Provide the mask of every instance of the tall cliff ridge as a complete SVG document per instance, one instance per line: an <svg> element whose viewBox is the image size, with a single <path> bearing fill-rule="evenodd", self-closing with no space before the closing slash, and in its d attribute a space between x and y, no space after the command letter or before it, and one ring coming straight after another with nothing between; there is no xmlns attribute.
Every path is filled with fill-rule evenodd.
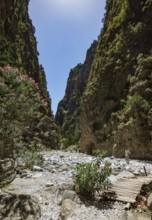
<svg viewBox="0 0 152 220"><path fill-rule="evenodd" d="M94 60L92 65L90 74L85 93L83 97L83 104L81 116L81 141L80 146L83 152L91 153L94 148L106 149L109 154L113 154L116 156L124 156L125 149L129 149L131 153L131 157L136 158L152 159L152 39L152 0L144 0L140 1L136 0L107 0L106 7L106 12L104 20L104 25L100 35Z"/></svg>
<svg viewBox="0 0 152 220"><path fill-rule="evenodd" d="M23 0L19 1L15 0L1 0L0 5L0 62L0 66L3 66L7 64L17 67L23 72L27 73L30 76L39 84L41 91L42 95L46 98L48 98L45 75L43 69L43 67L39 65L38 58L37 43L34 35L35 29L30 18L29 19L28 8L29 0Z"/></svg>
<svg viewBox="0 0 152 220"><path fill-rule="evenodd" d="M59 126L61 133L62 137L66 138L68 142L67 144L74 144L78 142L80 138L80 129L79 125L80 125L79 119L81 110L81 99L83 94L86 87L87 80L89 76L91 65L93 61L96 48L97 44L97 41L94 41L91 46L88 50L86 56L86 58L83 64L79 64L70 71L64 98L59 103L55 119L58 126Z"/></svg>
<svg viewBox="0 0 152 220"><path fill-rule="evenodd" d="M0 3L0 85L0 100L1 104L0 115L1 122L0 137L0 185L11 181L15 176L14 148L15 150L19 144L21 146L20 140L29 150L36 150L40 144L41 145L54 148L58 146L58 132L51 111L51 101L48 95L45 75L43 67L39 65L36 39L34 35L35 30L29 17L28 10L29 0L1 0ZM35 149L31 147L35 145ZM12 110L16 108L16 111Z"/></svg>
<svg viewBox="0 0 152 220"><path fill-rule="evenodd" d="M0 66L4 66L8 64L14 67L17 67L20 71L20 72L28 74L31 77L38 83L41 95L49 104L48 106L49 114L52 117L51 108L51 100L47 91L47 87L45 73L43 67L39 64L38 57L37 44L36 39L34 35L35 29L29 16L28 12L29 0L23 0L19 1L13 0L2 0L0 3L0 61ZM52 125L56 131L55 125L52 118Z"/></svg>

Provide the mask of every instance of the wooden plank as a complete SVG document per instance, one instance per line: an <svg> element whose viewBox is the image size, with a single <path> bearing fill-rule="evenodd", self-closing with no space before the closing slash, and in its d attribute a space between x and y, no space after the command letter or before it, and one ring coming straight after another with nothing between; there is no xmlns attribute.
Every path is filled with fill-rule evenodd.
<svg viewBox="0 0 152 220"><path fill-rule="evenodd" d="M134 191L135 189L135 191L140 189L142 187L136 187L138 186L134 187L124 187L118 186L114 186L110 189L123 189L121 190L125 189L123 190L128 189L129 191L129 189Z"/></svg>
<svg viewBox="0 0 152 220"><path fill-rule="evenodd" d="M118 193L130 194L134 194L132 195L136 194L134 195L140 194L140 191L132 192L134 191L127 191L119 190L115 190L115 193L120 194Z"/></svg>
<svg viewBox="0 0 152 220"><path fill-rule="evenodd" d="M115 188L129 189L135 189L135 190L139 188L141 188L142 185L124 185L126 186L118 185L114 185L113 184L112 189Z"/></svg>
<svg viewBox="0 0 152 220"><path fill-rule="evenodd" d="M136 195L140 193L140 190L139 192L135 192L135 193L131 191L126 191L118 190L114 192L118 194L120 193L129 194L135 195L134 194Z"/></svg>
<svg viewBox="0 0 152 220"><path fill-rule="evenodd" d="M136 187L127 186L129 187L125 186L127 187L117 186L113 186L112 189L125 189L123 190L127 189L131 189L136 191L137 190L141 188L141 186L134 186Z"/></svg>
<svg viewBox="0 0 152 220"><path fill-rule="evenodd" d="M131 195L133 196L129 195L119 194L121 195L116 195L116 198L120 197L134 199L135 200L137 196L138 195L133 195L135 196Z"/></svg>
<svg viewBox="0 0 152 220"><path fill-rule="evenodd" d="M120 181L117 183L116 184L126 185L130 184L128 185L135 184L133 185L144 183L146 182L143 180L139 180L137 181L126 181L125 183L121 181Z"/></svg>
<svg viewBox="0 0 152 220"><path fill-rule="evenodd" d="M111 190L112 189L114 188L117 189L117 188L120 189L118 188L125 189L131 189L136 190L141 188L141 186L123 186L119 185L121 186L117 185L119 186L115 185L117 186L112 186Z"/></svg>
<svg viewBox="0 0 152 220"><path fill-rule="evenodd" d="M143 178L137 178L136 181L141 181L139 180L146 181L147 182L152 181L152 178L150 177L147 177ZM130 178L130 180L131 180L131 179Z"/></svg>
<svg viewBox="0 0 152 220"><path fill-rule="evenodd" d="M143 181L142 183L140 182L136 183L128 183L124 184L120 183L115 184L112 186L124 186L122 187L131 186L135 186L133 187L138 186L140 187L142 184L143 186Z"/></svg>
<svg viewBox="0 0 152 220"><path fill-rule="evenodd" d="M127 194L128 193L132 194L130 193L135 194L139 194L140 192L140 190L135 192L131 191L126 190L128 191L120 190L115 190L115 194L117 192L118 193L122 193L120 192Z"/></svg>
<svg viewBox="0 0 152 220"><path fill-rule="evenodd" d="M116 200L121 199L125 202L126 202L130 201L135 202L136 198L133 198L125 196L119 195L121 196L117 196L116 199L118 199Z"/></svg>
<svg viewBox="0 0 152 220"><path fill-rule="evenodd" d="M121 186L126 185L133 185L131 184L136 185L141 184L141 181L135 182L137 181L131 182L132 181L128 181L124 183L122 182L118 182L113 185L123 185Z"/></svg>
<svg viewBox="0 0 152 220"><path fill-rule="evenodd" d="M114 196L116 195L119 196L120 195L132 197L136 197L139 193L125 192L127 193L123 192L119 191L120 192L116 191L115 194L110 194Z"/></svg>
<svg viewBox="0 0 152 220"><path fill-rule="evenodd" d="M132 182L145 181L147 182L152 181L152 180L151 176L150 178L148 177L146 178L140 178L132 179L134 178L130 179L127 179L123 178L118 181L120 182L124 182L122 183L127 182Z"/></svg>
<svg viewBox="0 0 152 220"><path fill-rule="evenodd" d="M118 201L127 202L131 203L135 203L136 199L128 197L120 196L119 196L115 199Z"/></svg>
<svg viewBox="0 0 152 220"><path fill-rule="evenodd" d="M121 184L121 183L113 185L112 187L116 187L127 188L128 187L129 189L129 187L133 188L137 187L138 188L142 187L145 183L143 182L139 182L141 183L129 183L128 185L128 183L124 185Z"/></svg>
<svg viewBox="0 0 152 220"><path fill-rule="evenodd" d="M146 183L147 182L148 184L148 181L144 179L139 179L135 182L138 183Z"/></svg>
<svg viewBox="0 0 152 220"><path fill-rule="evenodd" d="M152 183L152 181L138 180L140 181L129 181L125 182L125 184L120 181L114 184L115 185L121 186L119 185L123 186L132 185L137 186L135 185L139 186L137 185L141 186L139 185L149 184L151 181Z"/></svg>
<svg viewBox="0 0 152 220"><path fill-rule="evenodd" d="M118 197L120 195L125 196L129 197L127 196L132 197L136 197L138 194L127 193L121 192L118 193L117 191L116 194Z"/></svg>
<svg viewBox="0 0 152 220"><path fill-rule="evenodd" d="M134 199L121 197L119 197L115 200L122 202L129 203L135 203L137 201Z"/></svg>
<svg viewBox="0 0 152 220"><path fill-rule="evenodd" d="M137 192L141 190L139 186L139 189L138 187L134 188L130 188L132 187L128 188L117 187L113 187L111 188L113 191L118 190L126 191L124 190L128 191L126 190L136 192L137 190Z"/></svg>
<svg viewBox="0 0 152 220"><path fill-rule="evenodd" d="M139 193L135 193L133 194L132 192L128 192L128 193L123 192L119 191L121 192L116 192L117 195L121 194L122 195L126 195L133 196L138 194Z"/></svg>
<svg viewBox="0 0 152 220"><path fill-rule="evenodd" d="M150 183L151 181L152 183L152 176L144 176L146 177L129 178L131 179L125 178L119 179L112 187L109 192L112 193L108 197L118 201L125 202L135 203L137 197L140 193L142 186Z"/></svg>
<svg viewBox="0 0 152 220"><path fill-rule="evenodd" d="M108 198L112 200L124 202L135 203L136 199L136 197L132 198L127 196L119 196L115 195L117 196L109 196Z"/></svg>
<svg viewBox="0 0 152 220"><path fill-rule="evenodd" d="M120 190L117 189L113 191L119 193L119 192L128 193L139 194L140 192L140 190L136 191L127 190L123 190L119 189Z"/></svg>

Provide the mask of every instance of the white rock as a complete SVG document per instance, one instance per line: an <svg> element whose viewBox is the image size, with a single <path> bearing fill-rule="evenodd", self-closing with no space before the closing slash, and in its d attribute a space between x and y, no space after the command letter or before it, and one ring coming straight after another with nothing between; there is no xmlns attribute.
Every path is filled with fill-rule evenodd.
<svg viewBox="0 0 152 220"><path fill-rule="evenodd" d="M76 193L74 191L70 190L65 190L63 193L62 197L62 201L64 201L66 199L71 199L69 200L75 201L75 200L77 197Z"/></svg>
<svg viewBox="0 0 152 220"><path fill-rule="evenodd" d="M125 205L125 210L129 210L130 209L130 205L132 204L128 203Z"/></svg>
<svg viewBox="0 0 152 220"><path fill-rule="evenodd" d="M105 157L103 161L104 163L105 164L111 165L112 164L112 160L110 158L106 157L106 159Z"/></svg>
<svg viewBox="0 0 152 220"><path fill-rule="evenodd" d="M62 203L60 212L60 216L62 220L66 220L67 219L71 216L72 216L72 215L74 212L74 207L75 205L73 201L69 199L65 199Z"/></svg>
<svg viewBox="0 0 152 220"><path fill-rule="evenodd" d="M131 169L130 165L128 165L124 168L128 171L131 171Z"/></svg>
<svg viewBox="0 0 152 220"><path fill-rule="evenodd" d="M137 176L140 175L140 174L138 170L136 170L132 173Z"/></svg>
<svg viewBox="0 0 152 220"><path fill-rule="evenodd" d="M147 200L147 205L152 212L152 193L151 193Z"/></svg>
<svg viewBox="0 0 152 220"><path fill-rule="evenodd" d="M33 171L38 171L39 172L44 170L40 167L38 166L33 166Z"/></svg>
<svg viewBox="0 0 152 220"><path fill-rule="evenodd" d="M47 187L53 186L55 184L51 182L47 183L44 185Z"/></svg>

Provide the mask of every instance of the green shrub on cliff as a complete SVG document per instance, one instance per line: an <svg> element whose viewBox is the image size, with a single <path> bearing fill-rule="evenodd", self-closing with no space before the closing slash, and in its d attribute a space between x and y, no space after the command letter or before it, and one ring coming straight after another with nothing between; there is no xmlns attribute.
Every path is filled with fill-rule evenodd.
<svg viewBox="0 0 152 220"><path fill-rule="evenodd" d="M47 137L51 131L49 129L43 122L43 118L46 117L48 118L48 123L50 122L50 118L46 116L47 114L47 107L48 103L40 96L38 84L31 78L26 75L21 74L18 70L8 66L0 69L0 104L1 102L0 111L0 119L1 123L0 130L0 138L1 156L4 156L6 152L6 149L19 148L23 145L27 146L30 151L33 147L38 148L45 143Z"/></svg>
<svg viewBox="0 0 152 220"><path fill-rule="evenodd" d="M140 109L145 111L149 109L150 107L149 103L141 96L138 94L133 94L135 95L130 96L132 95L128 95L126 103L124 107L125 107L125 110L134 109L140 110L138 109Z"/></svg>

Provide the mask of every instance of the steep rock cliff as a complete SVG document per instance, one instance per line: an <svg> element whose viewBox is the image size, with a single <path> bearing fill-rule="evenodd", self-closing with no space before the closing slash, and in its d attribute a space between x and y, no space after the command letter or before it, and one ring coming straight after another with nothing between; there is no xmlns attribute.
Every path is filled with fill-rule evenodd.
<svg viewBox="0 0 152 220"><path fill-rule="evenodd" d="M48 98L45 75L42 66L39 65L38 58L37 43L35 37L34 38L35 29L30 18L28 14L28 8L29 0L22 1L10 0L5 0L7 1L2 0L0 3L0 60L0 66L3 66L9 64L13 66L17 67L22 71L20 72L25 72L35 80L40 86L41 92L44 97Z"/></svg>
<svg viewBox="0 0 152 220"><path fill-rule="evenodd" d="M68 144L74 144L78 142L80 138L80 131L79 124L80 124L79 120L81 109L81 99L83 94L86 87L87 80L89 76L91 65L93 61L96 48L97 44L97 41L94 41L91 46L88 50L86 56L86 58L83 64L79 64L70 71L69 77L67 83L67 85L64 98L62 99L58 105L57 113L55 118L56 122L60 128L62 136L67 138L68 140Z"/></svg>
<svg viewBox="0 0 152 220"><path fill-rule="evenodd" d="M47 91L47 87L45 73L42 65L39 65L38 57L37 44L34 34L35 33L35 29L29 16L28 11L29 0L24 0L19 1L13 0L5 0L7 1L2 0L0 3L0 61L0 67L8 64L14 67L16 67L21 71L19 72L25 73L29 76L33 78L39 86L40 92L43 97L49 104L48 108L49 114L52 118L52 124L54 124L54 128L56 131L56 127L53 121L51 110L51 100Z"/></svg>
<svg viewBox="0 0 152 220"><path fill-rule="evenodd" d="M48 105L47 111L42 112L43 117L40 122L33 118L34 124L40 126L37 128L33 128L33 132L41 134L38 137L42 144L49 147L54 147L54 148L58 146L58 132L51 111L51 101L48 95L45 75L43 67L39 63L38 58L37 43L34 34L35 30L29 17L28 10L29 0L1 0L0 3L0 67L3 67L9 64L11 66L19 69L20 73L24 75L26 74L38 84L40 95L43 99ZM15 168L13 145L12 143L4 144L4 139L0 136L0 185L11 181L15 176ZM27 129L23 138L27 139L34 138L35 133L29 134L30 129ZM4 94L0 93L1 97L0 98L5 99ZM3 129L2 124L0 129ZM47 135L44 135L47 131ZM3 78L1 81L3 82ZM2 131L0 134L4 132ZM29 109L26 110L29 111Z"/></svg>
<svg viewBox="0 0 152 220"><path fill-rule="evenodd" d="M130 149L132 158L141 158L152 159L152 74L151 76L152 67L152 0L144 0L140 1L136 0L107 0L106 7L106 12L104 20L104 26L100 35L94 60L92 66L86 90L83 99L83 104L81 116L81 141L80 146L83 151L91 153L94 148L106 149L109 154L113 154L117 156L124 156L125 149Z"/></svg>

